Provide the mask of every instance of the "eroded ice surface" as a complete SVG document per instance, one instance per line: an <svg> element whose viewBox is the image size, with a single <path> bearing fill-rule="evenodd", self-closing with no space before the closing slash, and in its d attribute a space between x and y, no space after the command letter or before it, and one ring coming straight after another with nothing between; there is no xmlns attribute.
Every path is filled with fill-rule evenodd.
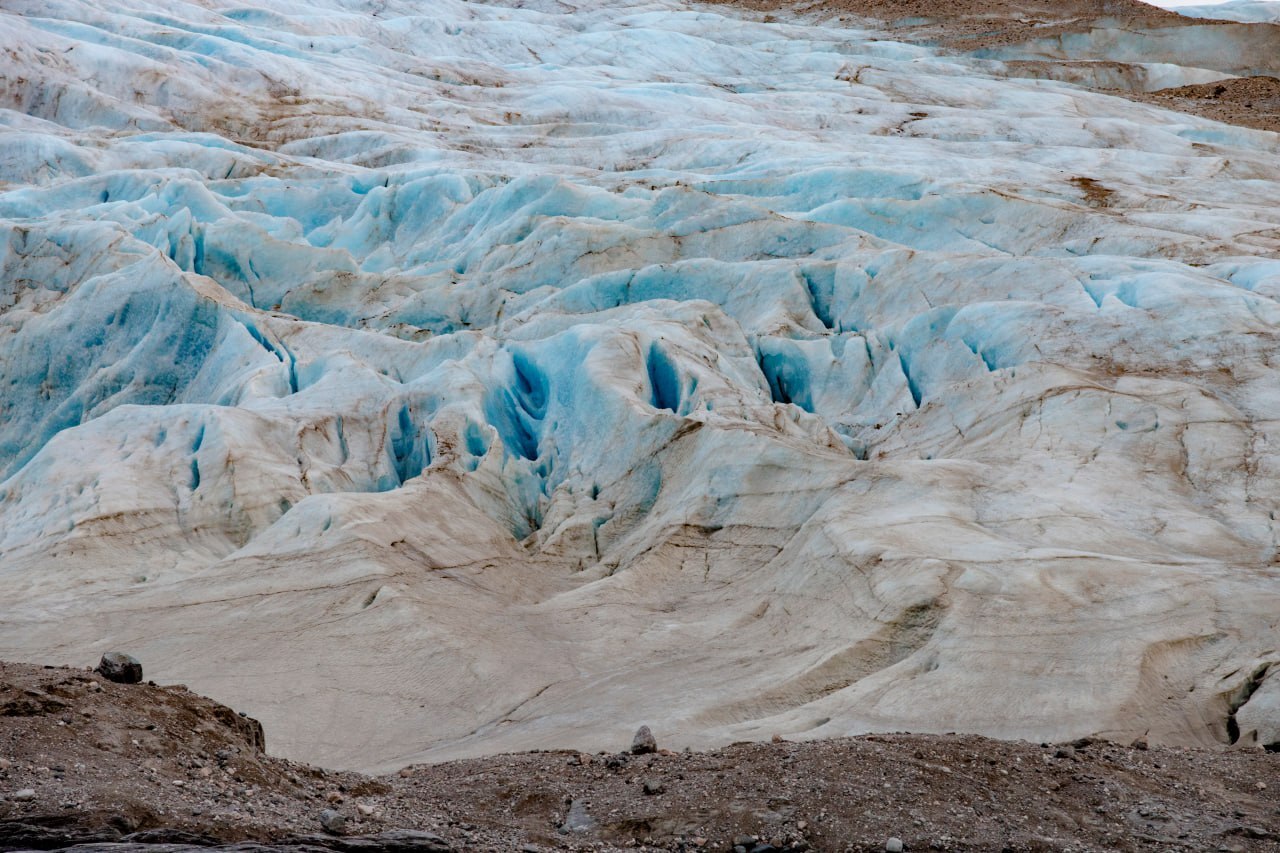
<svg viewBox="0 0 1280 853"><path fill-rule="evenodd" d="M1244 22L1280 22L1280 3L1276 0L1228 0L1228 2L1213 4L1200 4L1178 7L1174 10L1190 17L1229 20Z"/></svg>
<svg viewBox="0 0 1280 853"><path fill-rule="evenodd" d="M138 654L153 678L183 681L264 719L275 751L333 765L386 769L413 760L536 747L618 748L644 722L669 746L884 730L967 731L1039 739L1095 733L1194 744L1230 740L1229 716L1279 659L1276 553L1280 198L1276 135L1210 123L1053 82L1003 79L998 62L948 58L859 29L752 21L727 10L665 2L548 2L8 0L0 27L0 656L85 663L110 646ZM1240 712L1252 731L1275 731L1274 703Z"/></svg>

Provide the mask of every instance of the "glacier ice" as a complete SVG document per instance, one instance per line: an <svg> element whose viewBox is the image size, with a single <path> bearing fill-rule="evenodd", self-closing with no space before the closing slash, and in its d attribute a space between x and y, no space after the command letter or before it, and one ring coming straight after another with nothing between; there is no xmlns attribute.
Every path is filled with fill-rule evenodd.
<svg viewBox="0 0 1280 853"><path fill-rule="evenodd" d="M1042 740L1090 733L1197 744L1226 742L1233 696L1258 665L1276 662L1279 383L1273 363L1280 317L1277 138L1043 80L1008 79L997 57L952 57L852 24L764 21L725 8L646 0L557 2L10 0L0 17L0 427L0 656L84 663L109 646L132 650L158 679L180 680L261 717L282 754L364 770L524 747L615 747L642 721L675 745L883 730L969 731ZM1217 43L1167 47L1159 73L1174 76Z"/></svg>

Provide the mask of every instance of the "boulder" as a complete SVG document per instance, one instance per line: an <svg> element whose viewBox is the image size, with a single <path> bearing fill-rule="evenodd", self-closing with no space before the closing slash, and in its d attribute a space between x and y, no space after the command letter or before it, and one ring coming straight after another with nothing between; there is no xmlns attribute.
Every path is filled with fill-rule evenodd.
<svg viewBox="0 0 1280 853"><path fill-rule="evenodd" d="M143 672L141 664L135 657L119 652L108 652L102 656L96 671L108 680L119 683L130 684L140 683L143 678Z"/></svg>
<svg viewBox="0 0 1280 853"><path fill-rule="evenodd" d="M647 725L642 725L635 734L632 742L631 749L632 754L644 754L655 753L657 749L656 741L650 729Z"/></svg>

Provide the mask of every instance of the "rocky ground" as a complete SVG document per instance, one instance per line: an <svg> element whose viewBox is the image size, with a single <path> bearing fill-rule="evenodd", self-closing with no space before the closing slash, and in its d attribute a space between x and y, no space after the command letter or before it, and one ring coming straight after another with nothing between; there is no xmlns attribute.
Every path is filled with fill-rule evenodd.
<svg viewBox="0 0 1280 853"><path fill-rule="evenodd" d="M1170 27L1228 25L1232 22L1188 17L1135 0L1072 0L1058 3L1045 0L794 0L733 0L733 4L775 17L781 12L868 19L882 22L896 38L964 52L978 51L1088 32L1106 22L1117 22L1127 30L1160 32ZM1280 80L1270 76L1227 77L1215 83L1167 88L1152 92L1106 88L1099 90L1218 121L1263 130L1280 131ZM1095 57L1083 57L1083 61L1009 61L1010 74L1052 78L1050 66L1106 65L1121 70L1125 64ZM1264 23L1248 25L1255 30L1271 32L1273 42L1280 46L1280 27Z"/></svg>
<svg viewBox="0 0 1280 853"><path fill-rule="evenodd" d="M1206 751L1082 740L1068 745L1004 742L969 736L884 735L809 743L740 744L713 752L632 754L624 742L617 753L539 752L408 768L382 778L330 771L273 758L262 751L263 733L255 722L179 686L113 684L92 671L0 663L0 849L52 849L84 844L83 850L166 850L227 845L368 851L665 849L670 850L1024 850L1280 850L1280 755L1258 750Z"/></svg>
<svg viewBox="0 0 1280 853"><path fill-rule="evenodd" d="M1212 21L1191 19L1136 0L944 0L800 0L796 2L773 0L736 0L735 4L763 11L782 9L848 17L869 18L884 22L898 35L960 49L970 49L1020 43L1030 39L1089 31L1102 18L1120 21L1130 27L1165 27L1212 23Z"/></svg>
<svg viewBox="0 0 1280 853"><path fill-rule="evenodd" d="M1178 87L1159 91L1139 98L1164 107L1197 114L1219 121L1271 131L1280 131L1280 79L1267 76L1223 80L1215 83Z"/></svg>

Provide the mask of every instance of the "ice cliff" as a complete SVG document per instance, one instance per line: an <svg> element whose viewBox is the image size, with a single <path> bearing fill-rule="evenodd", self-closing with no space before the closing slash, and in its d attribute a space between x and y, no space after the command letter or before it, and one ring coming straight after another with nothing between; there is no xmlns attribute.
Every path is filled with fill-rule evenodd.
<svg viewBox="0 0 1280 853"><path fill-rule="evenodd" d="M671 0L468 2L461 0L7 0L0 16L0 657L87 663L108 647L134 652L157 680L180 680L262 718L279 753L344 767L389 768L417 760L535 747L617 748L643 722L671 746L886 730L965 731L1042 740L1092 734L1198 744L1268 739L1280 722L1250 698L1280 659L1276 511L1280 506L1280 192L1276 135L1220 125L1056 82L1005 78L1000 61L949 56L849 25L781 21Z"/></svg>

